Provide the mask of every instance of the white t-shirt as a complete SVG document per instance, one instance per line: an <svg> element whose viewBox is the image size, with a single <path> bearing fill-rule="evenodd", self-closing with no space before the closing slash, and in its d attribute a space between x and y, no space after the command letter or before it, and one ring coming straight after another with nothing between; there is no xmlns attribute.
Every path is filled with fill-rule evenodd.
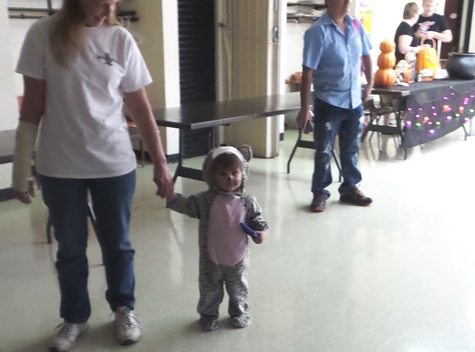
<svg viewBox="0 0 475 352"><path fill-rule="evenodd" d="M133 152L127 125L123 112L123 93L135 91L150 84L152 80L141 54L131 34L125 29L119 26L107 27L85 27L85 55L79 55L66 67L57 63L50 50L50 28L54 16L34 22L25 38L16 70L19 74L46 81L46 98L44 114L41 121L35 162L38 173L48 176L64 178L97 178L118 176L131 172L136 166L136 160Z"/></svg>

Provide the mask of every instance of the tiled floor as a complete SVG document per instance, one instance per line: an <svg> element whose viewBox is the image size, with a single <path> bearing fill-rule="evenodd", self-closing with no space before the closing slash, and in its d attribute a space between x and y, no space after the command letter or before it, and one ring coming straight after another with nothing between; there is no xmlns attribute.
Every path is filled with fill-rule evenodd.
<svg viewBox="0 0 475 352"><path fill-rule="evenodd" d="M256 196L270 225L268 237L262 245L251 244L251 266L249 271L251 327L240 330L230 328L226 316L226 303L222 305L221 329L211 333L202 333L197 327L197 221L169 211L164 207L164 201L154 196L150 165L138 169L138 186L133 209L132 238L136 250L137 306L143 337L138 344L126 348L116 345L111 324L112 318L104 299L105 282L97 240L91 235L89 248L90 270L89 286L93 309L89 331L79 339L73 351L159 351L168 352L200 351L396 352L475 352L475 165L475 136L464 142L461 129L446 137L410 151L405 162L391 137L384 136L384 150L379 154L375 141L363 144L359 159L364 179L361 188L376 200L368 209L339 204L336 182L329 188L333 194L324 213L316 214L306 211L312 196L309 191L313 165L313 151L299 148L293 161L290 174L286 174L287 159L296 137L295 132L287 130L279 158L272 159L252 159L247 192ZM45 244L46 210L39 195L32 206L25 206L15 201L0 202L0 310L2 317L0 332L0 351L17 352L47 351L52 330L58 323L58 290L54 268L55 244ZM175 188L187 195L204 189L204 183L179 178Z"/></svg>

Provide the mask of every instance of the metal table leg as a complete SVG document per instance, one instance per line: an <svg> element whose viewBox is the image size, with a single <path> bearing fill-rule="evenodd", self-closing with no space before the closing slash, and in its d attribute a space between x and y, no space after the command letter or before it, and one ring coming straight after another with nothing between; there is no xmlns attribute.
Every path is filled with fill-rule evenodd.
<svg viewBox="0 0 475 352"><path fill-rule="evenodd" d="M290 164L297 148L299 147L309 149L315 149L314 142L312 141L306 140L302 140L302 133L300 129L299 128L299 132L297 140L294 146L288 161L287 166L287 173L290 173ZM339 175L338 182L342 182L342 172L340 163L334 149L332 151L332 155L339 172Z"/></svg>

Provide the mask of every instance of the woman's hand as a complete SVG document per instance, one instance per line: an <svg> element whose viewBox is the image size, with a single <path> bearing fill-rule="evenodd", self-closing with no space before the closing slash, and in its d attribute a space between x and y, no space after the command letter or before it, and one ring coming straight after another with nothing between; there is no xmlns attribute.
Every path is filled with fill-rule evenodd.
<svg viewBox="0 0 475 352"><path fill-rule="evenodd" d="M156 194L162 198L168 198L173 192L174 184L173 179L169 173L168 168L166 164L163 163L158 165L159 166L154 165L154 173L153 182L157 185L157 189Z"/></svg>
<svg viewBox="0 0 475 352"><path fill-rule="evenodd" d="M31 201L31 197L35 197L34 181L31 179L32 180L28 180L28 189L25 191L17 191L15 190L13 191L16 199L25 204L29 204L33 201Z"/></svg>
<svg viewBox="0 0 475 352"><path fill-rule="evenodd" d="M414 47L413 52L417 54L418 53L422 50L426 48L427 47L431 47L428 45L420 45L416 47Z"/></svg>
<svg viewBox="0 0 475 352"><path fill-rule="evenodd" d="M158 187L156 194L162 198L166 198L173 190L174 183L167 166L167 160L162 145L158 130L145 89L142 88L136 91L125 93L124 96L127 106L127 110L130 116L137 126L154 166L154 170L153 181Z"/></svg>

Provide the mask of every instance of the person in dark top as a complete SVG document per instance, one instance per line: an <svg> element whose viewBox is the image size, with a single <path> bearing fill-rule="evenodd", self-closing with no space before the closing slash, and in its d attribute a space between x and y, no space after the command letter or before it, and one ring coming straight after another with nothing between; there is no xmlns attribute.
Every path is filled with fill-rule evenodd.
<svg viewBox="0 0 475 352"><path fill-rule="evenodd" d="M423 11L413 28L417 35L424 40L423 43L432 45L432 39L434 39L437 47L437 41L446 42L450 42L454 39L452 33L445 19L442 15L435 13L437 4L435 0L423 0L422 7L423 7Z"/></svg>
<svg viewBox="0 0 475 352"><path fill-rule="evenodd" d="M419 11L418 5L414 2L410 2L405 5L403 13L403 20L398 27L396 31L394 39L396 46L395 52L396 58L396 63L404 59L404 56L409 52L413 52L416 54L425 47L419 44L419 39L413 29L413 25L418 22L417 21L419 17L418 11Z"/></svg>

